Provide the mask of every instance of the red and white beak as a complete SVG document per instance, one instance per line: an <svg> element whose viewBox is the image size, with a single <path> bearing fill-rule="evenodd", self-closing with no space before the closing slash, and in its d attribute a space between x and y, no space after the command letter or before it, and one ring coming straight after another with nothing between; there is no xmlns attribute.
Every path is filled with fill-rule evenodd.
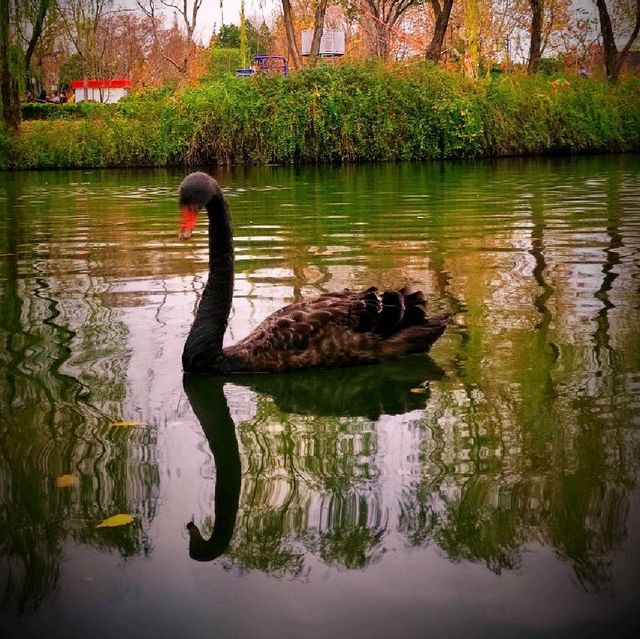
<svg viewBox="0 0 640 639"><path fill-rule="evenodd" d="M197 210L188 206L181 206L181 222L179 238L183 240L188 240L190 237L195 226L197 217Z"/></svg>

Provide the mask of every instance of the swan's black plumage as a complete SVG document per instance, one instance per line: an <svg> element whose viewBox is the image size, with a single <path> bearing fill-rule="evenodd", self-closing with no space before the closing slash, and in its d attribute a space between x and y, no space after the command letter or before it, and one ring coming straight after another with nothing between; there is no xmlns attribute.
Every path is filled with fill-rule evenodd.
<svg viewBox="0 0 640 639"><path fill-rule="evenodd" d="M263 372L281 372L300 369L373 363L414 353L426 352L445 329L447 315L427 317L425 310L425 298L421 291L412 292L405 288L381 293L373 287L359 293L344 290L286 306L265 319L252 333L236 344L223 348L222 343L231 307L234 279L234 266L231 219L226 201L217 183L205 173L197 172L186 177L180 186L179 199L183 211L206 209L209 220L209 276L190 332L184 347L182 361L185 372L200 374L250 371ZM188 237L191 231L184 231L183 236Z"/></svg>

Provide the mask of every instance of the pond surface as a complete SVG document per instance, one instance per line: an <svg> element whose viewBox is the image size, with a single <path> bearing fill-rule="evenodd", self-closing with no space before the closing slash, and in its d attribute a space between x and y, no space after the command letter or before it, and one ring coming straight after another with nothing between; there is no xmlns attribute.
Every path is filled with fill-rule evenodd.
<svg viewBox="0 0 640 639"><path fill-rule="evenodd" d="M236 288L227 341L236 341L281 305L326 291L412 284L425 290L431 311L452 311L454 321L429 354L387 365L282 375L183 380L180 355L208 269L206 225L202 219L189 243L178 242L177 187L184 174L170 171L95 171L0 174L0 631L3 637L490 637L629 636L639 619L640 577L640 155L472 163L308 168L268 168L217 172L234 215L237 263ZM97 523L115 514L130 514L135 521L122 527L98 528ZM188 521L210 540L189 552Z"/></svg>

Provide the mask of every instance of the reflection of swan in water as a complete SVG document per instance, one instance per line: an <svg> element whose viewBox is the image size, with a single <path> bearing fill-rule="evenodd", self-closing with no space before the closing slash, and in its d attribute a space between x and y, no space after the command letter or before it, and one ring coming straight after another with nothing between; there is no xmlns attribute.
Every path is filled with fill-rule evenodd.
<svg viewBox="0 0 640 639"><path fill-rule="evenodd" d="M182 360L184 371L197 374L210 374L234 372L277 372L381 362L396 359L410 354L426 352L445 330L448 315L426 316L425 297L421 291L411 292L406 288L380 293L373 287L361 293L344 292L324 294L317 298L289 305L270 315L249 335L236 344L223 348L223 340L231 307L234 282L234 256L230 213L223 194L215 180L204 173L196 172L186 177L181 184L179 200L183 215L181 237L187 239L191 234L197 212L206 208L209 224L209 274L193 324L184 347Z"/></svg>
<svg viewBox="0 0 640 639"><path fill-rule="evenodd" d="M424 407L428 398L429 382L444 377L443 371L428 357L416 357L372 367L356 367L342 370L322 371L308 371L286 375L235 375L232 383L271 397L281 411L291 413L346 417L364 417L372 421L377 420L383 414L401 414ZM216 473L214 518L214 528L210 538L206 541L193 521L188 523L190 557L199 561L211 561L225 552L232 538L239 502L241 486L241 464L235 429L223 390L226 380L219 377L204 377L185 375L183 381L184 388L193 410L202 427L214 458Z"/></svg>
<svg viewBox="0 0 640 639"><path fill-rule="evenodd" d="M235 375L232 382L248 387L258 393L271 396L280 410L287 413L353 417L364 417L374 422L383 414L403 414L411 410L423 408L429 392L429 382L444 377L444 372L430 357L422 355L386 363L373 367L364 366L330 370L316 370L284 375Z"/></svg>
<svg viewBox="0 0 640 639"><path fill-rule="evenodd" d="M223 391L224 380L217 378L201 378L185 374L183 381L183 385L194 412L203 429L213 455L216 469L215 500L214 513L215 517L212 535L207 541L203 539L196 525L192 521L187 524L190 539L189 544L190 557L199 561L211 561L226 551L232 537L238 508L241 484L241 465L235 429Z"/></svg>

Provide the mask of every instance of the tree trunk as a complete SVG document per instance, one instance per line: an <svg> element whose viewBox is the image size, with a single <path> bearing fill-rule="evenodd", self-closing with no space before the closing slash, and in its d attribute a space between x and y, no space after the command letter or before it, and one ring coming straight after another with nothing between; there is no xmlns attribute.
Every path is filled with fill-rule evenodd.
<svg viewBox="0 0 640 639"><path fill-rule="evenodd" d="M311 45L310 54L311 60L315 60L319 57L321 39L323 34L324 26L324 19L328 2L328 0L317 0L315 15L314 30Z"/></svg>
<svg viewBox="0 0 640 639"><path fill-rule="evenodd" d="M373 25L375 36L375 40L373 54L378 58L382 60L387 60L390 48L390 29L388 24L386 24L379 20L375 20Z"/></svg>
<svg viewBox="0 0 640 639"><path fill-rule="evenodd" d="M612 25L605 0L596 0L600 21L600 27L603 44L605 70L608 79L614 83L618 81L621 69L628 52L636 39L640 30L640 0L636 0L636 11L634 28L626 44L620 52L618 52Z"/></svg>
<svg viewBox="0 0 640 639"><path fill-rule="evenodd" d="M13 77L10 65L9 51L10 49L10 17L9 2L2 0L0 4L0 88L2 103L2 113L4 121L8 128L12 130L17 130L20 124L21 116L17 80Z"/></svg>
<svg viewBox="0 0 640 639"><path fill-rule="evenodd" d="M440 59L444 40L454 0L444 0L443 5L440 6L439 0L431 0L431 3L435 18L435 23L433 37L426 51L426 59L437 63Z"/></svg>
<svg viewBox="0 0 640 639"><path fill-rule="evenodd" d="M528 65L528 74L536 74L539 68L542 52L542 30L544 11L544 0L530 0L530 4L532 12L530 47Z"/></svg>
<svg viewBox="0 0 640 639"><path fill-rule="evenodd" d="M44 20L48 11L50 3L50 0L40 0L37 13L28 47L25 56L25 69L29 69L32 56L43 29Z"/></svg>
<svg viewBox="0 0 640 639"><path fill-rule="evenodd" d="M295 32L291 8L289 0L282 0L283 14L288 45L291 61L295 69L299 69L301 66L301 60L296 43Z"/></svg>

